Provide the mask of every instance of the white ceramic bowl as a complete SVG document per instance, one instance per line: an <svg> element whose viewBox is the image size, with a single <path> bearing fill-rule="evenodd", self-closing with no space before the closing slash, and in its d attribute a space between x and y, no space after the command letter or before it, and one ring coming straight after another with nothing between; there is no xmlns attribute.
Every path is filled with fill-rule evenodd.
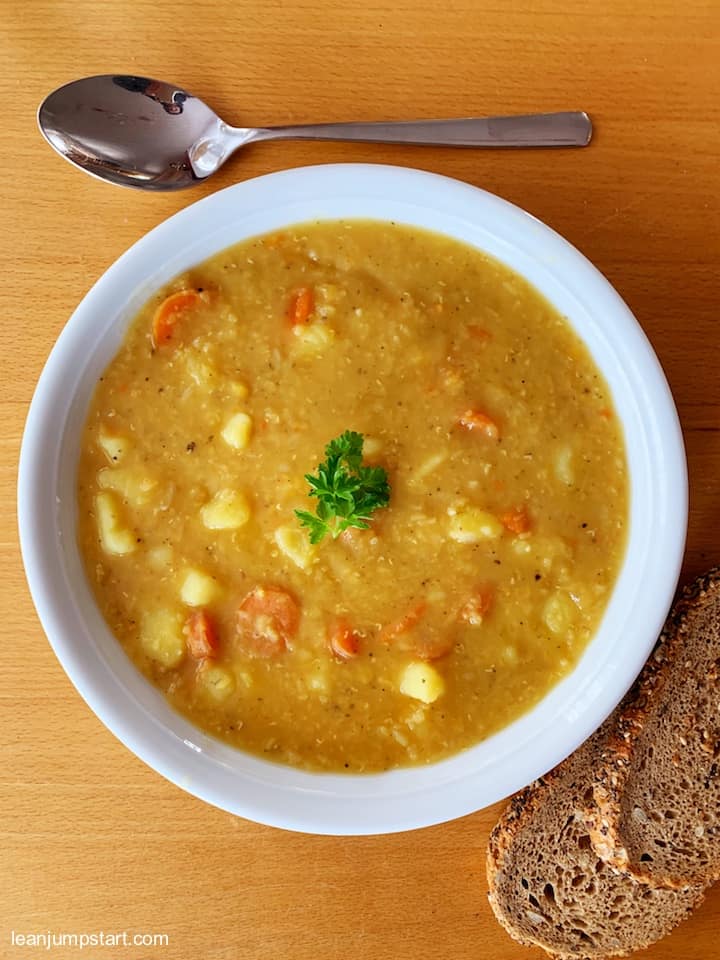
<svg viewBox="0 0 720 960"><path fill-rule="evenodd" d="M151 767L187 791L223 809L266 824L319 834L371 834L422 827L464 815L509 795L568 755L603 721L635 678L656 640L676 586L686 533L687 479L682 437L673 400L655 354L628 308L605 279L576 249L536 219L501 199L463 183L419 171L376 165L333 165L285 171L235 185L187 207L141 239L106 272L80 304L55 345L38 384L26 424L19 471L19 522L24 563L36 608L55 653L80 694L113 733ZM76 542L76 474L81 430L95 383L121 344L127 324L152 292L178 273L239 240L295 222L340 217L380 218L423 227L456 237L495 256L531 281L569 320L586 343L609 384L624 427L631 478L631 518L626 559L602 623L575 670L526 715L486 741L450 759L427 766L365 776L313 774L269 763L235 750L202 733L174 711L133 666L105 625L86 582Z"/></svg>

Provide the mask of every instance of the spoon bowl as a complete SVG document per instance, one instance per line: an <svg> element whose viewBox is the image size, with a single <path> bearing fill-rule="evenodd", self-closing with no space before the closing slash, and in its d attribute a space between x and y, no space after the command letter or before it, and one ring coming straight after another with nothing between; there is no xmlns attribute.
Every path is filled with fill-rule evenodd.
<svg viewBox="0 0 720 960"><path fill-rule="evenodd" d="M101 75L76 80L55 90L43 101L38 112L38 123L43 136L59 154L87 173L115 184L157 191L175 190L192 186L216 172L235 150L253 141L272 139L341 140L469 147L586 146L592 135L591 121L583 111L521 116L387 122L336 123L255 128L241 128L228 126L210 107L175 84L130 75Z"/></svg>
<svg viewBox="0 0 720 960"><path fill-rule="evenodd" d="M57 152L88 173L115 184L160 190L172 190L190 186L197 181L188 153L190 146L211 134L219 118L200 100L193 97L175 85L138 77L105 75L78 80L61 87L49 95L39 107L38 122L43 135Z"/></svg>

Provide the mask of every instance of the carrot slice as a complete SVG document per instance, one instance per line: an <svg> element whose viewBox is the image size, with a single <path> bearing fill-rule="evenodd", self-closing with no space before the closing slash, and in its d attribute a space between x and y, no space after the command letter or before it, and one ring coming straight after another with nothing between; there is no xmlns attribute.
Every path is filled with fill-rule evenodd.
<svg viewBox="0 0 720 960"><path fill-rule="evenodd" d="M283 243L284 243L287 238L284 232L281 231L267 236L262 240L265 246L270 249L274 249Z"/></svg>
<svg viewBox="0 0 720 960"><path fill-rule="evenodd" d="M293 292L290 298L286 314L288 320L293 326L307 323L314 309L314 297L312 289L308 287L303 287Z"/></svg>
<svg viewBox="0 0 720 960"><path fill-rule="evenodd" d="M358 655L360 648L360 636L357 632L353 630L347 618L343 617L339 617L331 625L328 636L328 642L333 653L339 658L345 660L351 659Z"/></svg>
<svg viewBox="0 0 720 960"><path fill-rule="evenodd" d="M479 587L460 609L457 616L459 620L472 626L477 626L481 624L485 615L488 613L492 606L494 599L494 592L492 587L484 585Z"/></svg>
<svg viewBox="0 0 720 960"><path fill-rule="evenodd" d="M380 639L384 642L390 642L409 631L418 624L424 615L427 609L427 605L424 601L420 601L407 612L404 616L394 623L382 628L380 635Z"/></svg>
<svg viewBox="0 0 720 960"><path fill-rule="evenodd" d="M170 295L156 309L152 322L152 335L153 345L157 348L168 344L172 341L176 326L182 315L188 311L198 306L201 301L200 294L194 289L185 289Z"/></svg>
<svg viewBox="0 0 720 960"><path fill-rule="evenodd" d="M455 638L451 630L443 630L427 625L421 625L409 635L408 647L418 658L428 661L436 660L445 656L453 649Z"/></svg>
<svg viewBox="0 0 720 960"><path fill-rule="evenodd" d="M205 610L197 610L190 614L185 623L183 630L186 640L189 653L196 660L210 659L216 657L219 645L215 626L211 618Z"/></svg>
<svg viewBox="0 0 720 960"><path fill-rule="evenodd" d="M499 435L499 429L496 423L487 415L475 409L468 409L465 413L460 416L457 421L458 425L468 431L475 431L483 434L491 439L498 439Z"/></svg>
<svg viewBox="0 0 720 960"><path fill-rule="evenodd" d="M492 339L492 334L488 331L480 326L471 324L466 327L467 332L475 339L481 342L486 342Z"/></svg>
<svg viewBox="0 0 720 960"><path fill-rule="evenodd" d="M287 592L278 588L259 586L249 592L239 605L236 616L237 637L241 651L254 658L269 658L285 651L291 643L298 630L300 615L300 609L294 598Z"/></svg>
<svg viewBox="0 0 720 960"><path fill-rule="evenodd" d="M510 531L517 534L523 534L529 532L531 528L530 520L525 506L505 512L499 516L503 525Z"/></svg>
<svg viewBox="0 0 720 960"><path fill-rule="evenodd" d="M427 609L427 604L422 600L409 610L404 616L394 623L389 625L381 630L380 639L386 643L394 643L418 657L425 660L435 660L449 653L455 643L451 632L440 630L431 625L422 622Z"/></svg>

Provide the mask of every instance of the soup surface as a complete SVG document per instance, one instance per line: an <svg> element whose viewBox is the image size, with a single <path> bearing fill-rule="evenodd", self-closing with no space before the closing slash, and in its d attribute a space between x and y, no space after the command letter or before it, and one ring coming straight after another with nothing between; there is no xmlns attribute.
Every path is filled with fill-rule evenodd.
<svg viewBox="0 0 720 960"><path fill-rule="evenodd" d="M207 732L263 757L311 769L368 772L437 760L480 741L527 711L574 666L603 614L624 553L628 505L625 448L607 387L584 346L557 311L526 281L490 257L449 238L389 223L351 221L304 224L233 246L175 280L144 306L94 393L83 438L79 474L79 541L90 581L107 623L134 662L182 713ZM363 504L312 496L306 473L340 489L349 477L376 488ZM315 542L294 511L321 512ZM318 469L334 439L351 457ZM367 517L367 527L340 530L339 511Z"/></svg>

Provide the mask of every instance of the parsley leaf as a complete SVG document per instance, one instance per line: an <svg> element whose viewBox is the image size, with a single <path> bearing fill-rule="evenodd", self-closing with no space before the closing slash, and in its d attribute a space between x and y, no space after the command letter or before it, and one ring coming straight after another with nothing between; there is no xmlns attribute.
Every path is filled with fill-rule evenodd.
<svg viewBox="0 0 720 960"><path fill-rule="evenodd" d="M329 532L335 539L348 527L367 529L373 512L377 509L388 506L390 489L386 472L381 466L366 466L362 464L363 435L353 431L347 431L327 444L325 451L326 460L319 464L316 475L306 473L305 478L310 486L309 496L318 498L316 514L301 510L294 511L301 525L308 528L311 543L318 543Z"/></svg>

